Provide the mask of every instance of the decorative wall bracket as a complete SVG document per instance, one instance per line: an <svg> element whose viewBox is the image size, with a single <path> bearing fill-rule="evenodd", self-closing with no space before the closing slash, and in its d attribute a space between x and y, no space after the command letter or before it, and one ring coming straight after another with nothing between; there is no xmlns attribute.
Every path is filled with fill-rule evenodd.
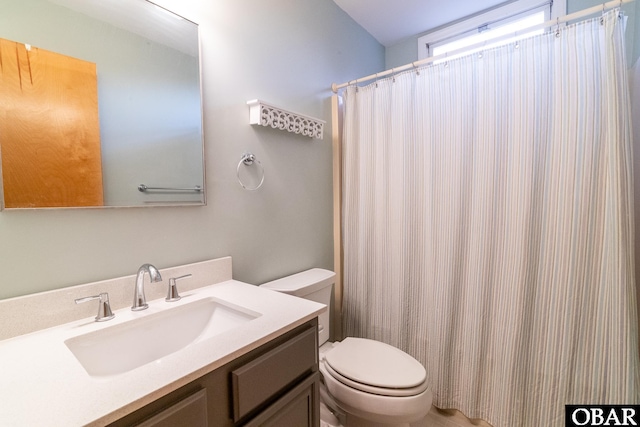
<svg viewBox="0 0 640 427"><path fill-rule="evenodd" d="M250 124L265 126L311 137L317 139L323 139L323 129L326 122L322 120L297 113L291 112L256 99L247 102L250 108Z"/></svg>

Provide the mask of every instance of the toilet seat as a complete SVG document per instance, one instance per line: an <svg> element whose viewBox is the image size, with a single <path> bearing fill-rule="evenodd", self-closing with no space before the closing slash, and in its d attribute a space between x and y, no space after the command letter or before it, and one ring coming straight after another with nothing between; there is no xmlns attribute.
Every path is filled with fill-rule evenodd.
<svg viewBox="0 0 640 427"><path fill-rule="evenodd" d="M384 396L406 397L418 395L427 389L425 368L414 358L397 348L381 342L368 339L349 337L324 354L322 362L328 374L345 385L364 392Z"/></svg>
<svg viewBox="0 0 640 427"><path fill-rule="evenodd" d="M323 382L321 386L326 388L331 399L326 405L346 413L347 426L354 416L361 420L360 425L370 425L366 423L375 423L375 425L388 424L395 426L413 423L424 418L431 408L432 394L428 388L416 395L408 396L390 396L365 392L349 386L341 382L327 371L328 364L324 361L320 365L320 371L323 377Z"/></svg>
<svg viewBox="0 0 640 427"><path fill-rule="evenodd" d="M323 367L325 368L326 372L335 379L349 387L363 392L382 396L397 397L408 397L417 395L423 392L427 389L427 384L426 382L416 387L397 389L376 387L353 381L337 372L326 362Z"/></svg>

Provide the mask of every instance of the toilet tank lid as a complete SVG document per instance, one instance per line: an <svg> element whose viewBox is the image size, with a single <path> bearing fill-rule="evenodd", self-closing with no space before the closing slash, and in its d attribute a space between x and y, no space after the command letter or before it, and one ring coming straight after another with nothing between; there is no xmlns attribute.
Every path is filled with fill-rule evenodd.
<svg viewBox="0 0 640 427"><path fill-rule="evenodd" d="M310 294L326 287L330 286L334 283L335 273L329 270L318 268L314 268L308 270L265 283L259 286L300 297Z"/></svg>

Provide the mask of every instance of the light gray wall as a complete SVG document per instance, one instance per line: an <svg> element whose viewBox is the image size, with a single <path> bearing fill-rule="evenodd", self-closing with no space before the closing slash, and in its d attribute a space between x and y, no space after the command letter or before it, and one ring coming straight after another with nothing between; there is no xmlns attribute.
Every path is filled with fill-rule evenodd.
<svg viewBox="0 0 640 427"><path fill-rule="evenodd" d="M417 35L406 39L396 44L385 49L385 68L389 69L411 63L418 60L418 38L422 35Z"/></svg>
<svg viewBox="0 0 640 427"><path fill-rule="evenodd" d="M155 0L159 4L200 24L202 44L203 92L207 198L206 207L0 211L0 298L4 298L132 274L146 261L160 268L228 255L233 256L234 278L251 283L259 283L311 267L332 268L332 163L330 109L330 85L384 69L384 48L355 23L330 0ZM268 128L249 126L247 101L256 98L327 121L324 140L316 140ZM243 191L236 179L236 167L244 151L252 151L263 164L266 175L264 187L255 192Z"/></svg>

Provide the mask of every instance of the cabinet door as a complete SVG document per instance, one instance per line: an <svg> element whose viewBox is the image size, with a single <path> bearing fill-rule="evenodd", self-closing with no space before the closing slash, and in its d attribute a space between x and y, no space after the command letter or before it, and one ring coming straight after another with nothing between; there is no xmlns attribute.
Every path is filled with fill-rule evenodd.
<svg viewBox="0 0 640 427"><path fill-rule="evenodd" d="M231 375L234 406L234 422L241 422L261 407L271 401L283 391L292 386L307 375L317 370L318 357L317 334L317 328L311 328L250 362L234 370Z"/></svg>
<svg viewBox="0 0 640 427"><path fill-rule="evenodd" d="M245 425L245 427L318 427L320 423L319 416L319 373L316 372L277 401Z"/></svg>
<svg viewBox="0 0 640 427"><path fill-rule="evenodd" d="M165 409L151 418L137 425L139 427L173 427L177 426L204 427L208 427L207 414L207 398L206 390L201 390Z"/></svg>

